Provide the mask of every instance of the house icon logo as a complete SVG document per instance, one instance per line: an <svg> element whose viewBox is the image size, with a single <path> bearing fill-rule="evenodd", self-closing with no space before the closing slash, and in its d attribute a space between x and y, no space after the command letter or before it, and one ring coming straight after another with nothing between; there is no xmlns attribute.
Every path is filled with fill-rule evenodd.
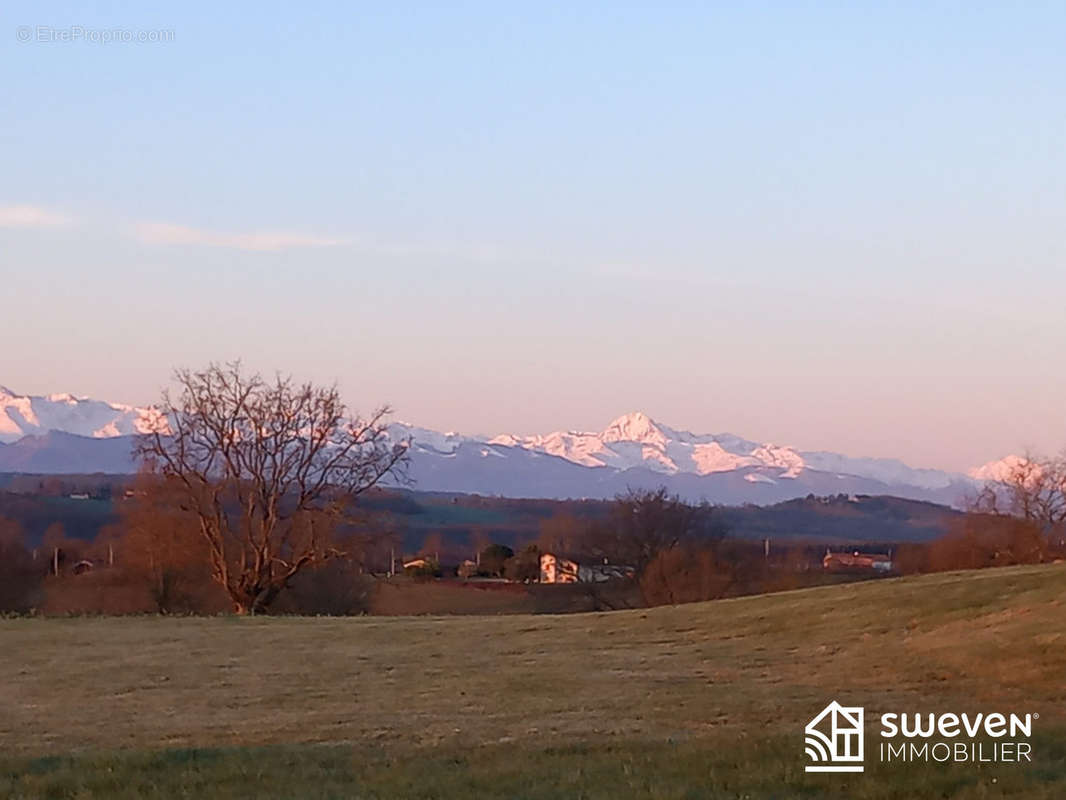
<svg viewBox="0 0 1066 800"><path fill-rule="evenodd" d="M864 709L860 707L844 707L834 700L810 721L805 728L805 751L813 763L805 767L806 772L863 772L864 720Z"/></svg>

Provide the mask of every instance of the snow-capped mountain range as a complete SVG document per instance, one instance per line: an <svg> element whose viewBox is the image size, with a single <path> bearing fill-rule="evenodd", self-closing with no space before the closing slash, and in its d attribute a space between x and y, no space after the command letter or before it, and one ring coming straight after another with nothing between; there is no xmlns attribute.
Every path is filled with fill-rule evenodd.
<svg viewBox="0 0 1066 800"><path fill-rule="evenodd" d="M984 465L965 474L913 468L895 459L859 458L752 441L730 434L697 434L669 427L638 411L619 417L600 432L555 432L546 435L481 437L439 432L399 422L390 425L390 437L411 442L410 474L416 489L534 497L609 497L627 488L664 485L686 497L721 502L772 502L810 494L890 494L957 505L983 481L997 479L1007 472L1014 456ZM133 471L129 437L148 430L161 419L158 411L68 395L22 396L0 386L0 471L61 473L95 471L123 473Z"/></svg>
<svg viewBox="0 0 1066 800"><path fill-rule="evenodd" d="M141 408L78 397L68 394L54 394L46 396L29 396L19 395L0 385L0 443L14 442L25 436L58 431L93 438L106 438L138 434L151 430L151 425L160 418L159 412L149 408Z"/></svg>

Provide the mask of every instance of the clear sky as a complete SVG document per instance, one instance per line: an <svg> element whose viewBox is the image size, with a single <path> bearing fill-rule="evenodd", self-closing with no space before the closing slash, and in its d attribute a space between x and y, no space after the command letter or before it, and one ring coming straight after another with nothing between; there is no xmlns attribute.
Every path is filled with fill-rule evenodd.
<svg viewBox="0 0 1066 800"><path fill-rule="evenodd" d="M173 367L242 356L254 368L337 382L357 409L388 400L402 420L475 434L600 428L620 413L641 409L671 426L861 455L898 456L915 465L962 469L1025 447L1056 451L1066 438L1066 3L527 3L184 3L153 10L134 4L8 3L0 11L0 383L23 393L71 392L131 403L152 402ZM170 41L87 41L115 32Z"/></svg>

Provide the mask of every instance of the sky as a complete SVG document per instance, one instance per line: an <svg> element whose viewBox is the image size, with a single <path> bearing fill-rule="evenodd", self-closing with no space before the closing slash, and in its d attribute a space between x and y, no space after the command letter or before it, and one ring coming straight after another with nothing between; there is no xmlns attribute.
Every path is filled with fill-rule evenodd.
<svg viewBox="0 0 1066 800"><path fill-rule="evenodd" d="M180 4L167 9L132 4L13 3L0 10L0 384L22 393L69 392L138 405L154 401L175 367L239 358L252 369L338 384L357 411L389 402L397 418L441 430L489 434L601 429L617 415L639 409L672 427L960 470L1027 448L1052 453L1066 445L1066 4L1060 3L332 3Z"/></svg>

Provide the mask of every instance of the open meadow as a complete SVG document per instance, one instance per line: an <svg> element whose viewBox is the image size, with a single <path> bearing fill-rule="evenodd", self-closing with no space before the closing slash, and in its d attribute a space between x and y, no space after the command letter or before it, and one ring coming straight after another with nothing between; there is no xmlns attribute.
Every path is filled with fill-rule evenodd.
<svg viewBox="0 0 1066 800"><path fill-rule="evenodd" d="M910 577L687 605L597 614L382 618L14 618L0 621L0 746L0 797L578 797L595 798L988 797L1061 798L1066 791L1066 565L1051 565ZM1039 713L1033 728L1033 764L883 765L868 757L865 774L804 774L803 726L832 699L867 707L868 750L875 748L874 725L879 710Z"/></svg>

